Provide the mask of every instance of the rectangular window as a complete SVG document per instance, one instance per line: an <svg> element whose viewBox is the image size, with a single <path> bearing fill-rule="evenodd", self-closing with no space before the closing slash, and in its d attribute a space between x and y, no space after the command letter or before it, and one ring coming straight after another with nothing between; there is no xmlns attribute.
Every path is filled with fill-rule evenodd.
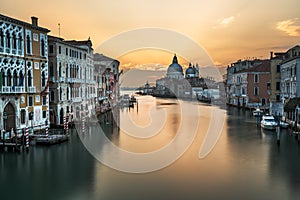
<svg viewBox="0 0 300 200"><path fill-rule="evenodd" d="M68 56L68 48L66 48L66 56Z"/></svg>
<svg viewBox="0 0 300 200"><path fill-rule="evenodd" d="M34 69L40 70L39 69L39 62L34 62Z"/></svg>
<svg viewBox="0 0 300 200"><path fill-rule="evenodd" d="M266 99L264 98L262 98L261 101L262 106L264 106L266 103Z"/></svg>
<svg viewBox="0 0 300 200"><path fill-rule="evenodd" d="M39 38L37 33L33 33L33 40L37 42L39 41Z"/></svg>
<svg viewBox="0 0 300 200"><path fill-rule="evenodd" d="M280 65L277 65L277 73L280 73Z"/></svg>
<svg viewBox="0 0 300 200"><path fill-rule="evenodd" d="M254 95L257 96L259 95L259 88L258 87L254 87Z"/></svg>
<svg viewBox="0 0 300 200"><path fill-rule="evenodd" d="M21 124L25 124L26 112L26 110L22 109L21 112Z"/></svg>
<svg viewBox="0 0 300 200"><path fill-rule="evenodd" d="M45 118L47 117L47 111L43 111L42 113L42 117Z"/></svg>
<svg viewBox="0 0 300 200"><path fill-rule="evenodd" d="M30 96L28 98L28 106L33 106L33 98L34 97Z"/></svg>
<svg viewBox="0 0 300 200"><path fill-rule="evenodd" d="M258 74L255 74L254 77L254 83L258 83L259 81L259 79Z"/></svg>
<svg viewBox="0 0 300 200"><path fill-rule="evenodd" d="M47 98L48 97L44 96L42 98L42 105L46 105L47 103Z"/></svg>
<svg viewBox="0 0 300 200"><path fill-rule="evenodd" d="M59 46L59 54L61 54L61 46Z"/></svg>
<svg viewBox="0 0 300 200"><path fill-rule="evenodd" d="M280 82L276 82L276 90L280 90Z"/></svg>
<svg viewBox="0 0 300 200"><path fill-rule="evenodd" d="M40 95L36 95L35 98L35 102L40 102Z"/></svg>
<svg viewBox="0 0 300 200"><path fill-rule="evenodd" d="M29 112L28 115L29 115L28 118L29 120L33 120L33 117L34 113L33 112Z"/></svg>
<svg viewBox="0 0 300 200"><path fill-rule="evenodd" d="M276 95L276 101L280 101L280 95Z"/></svg>
<svg viewBox="0 0 300 200"><path fill-rule="evenodd" d="M271 83L267 83L267 90L269 91L271 88Z"/></svg>
<svg viewBox="0 0 300 200"><path fill-rule="evenodd" d="M50 96L50 101L53 102L54 102L55 98L55 94L54 91L51 91Z"/></svg>
<svg viewBox="0 0 300 200"><path fill-rule="evenodd" d="M31 31L30 30L26 30L26 39L25 37L26 45L26 53L28 54L32 54L32 40Z"/></svg>
<svg viewBox="0 0 300 200"><path fill-rule="evenodd" d="M48 54L46 50L47 50L46 45L47 47L47 40L45 35L44 34L40 34L40 52L42 57L48 56L46 55Z"/></svg>
<svg viewBox="0 0 300 200"><path fill-rule="evenodd" d="M49 48L49 53L52 54L54 53L54 49L53 45L50 45Z"/></svg>

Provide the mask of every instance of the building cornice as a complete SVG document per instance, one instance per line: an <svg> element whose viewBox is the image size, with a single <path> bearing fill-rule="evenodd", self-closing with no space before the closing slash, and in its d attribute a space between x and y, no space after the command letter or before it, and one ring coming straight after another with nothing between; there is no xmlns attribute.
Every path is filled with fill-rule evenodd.
<svg viewBox="0 0 300 200"><path fill-rule="evenodd" d="M48 33L49 32L51 31L47 29L39 26L35 26L29 23L16 19L0 14L0 20L6 21L7 22L14 23L14 24L29 28L44 32Z"/></svg>

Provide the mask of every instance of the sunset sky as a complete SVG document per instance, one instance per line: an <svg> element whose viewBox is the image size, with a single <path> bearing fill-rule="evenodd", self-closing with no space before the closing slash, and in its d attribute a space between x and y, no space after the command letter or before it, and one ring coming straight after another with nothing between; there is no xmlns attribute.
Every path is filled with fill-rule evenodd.
<svg viewBox="0 0 300 200"><path fill-rule="evenodd" d="M195 42L204 49L211 58L216 66L225 66L239 59L250 57L265 58L269 57L270 51L284 51L300 42L300 0L273 1L267 0L263 1L259 0L136 0L55 0L48 1L34 0L1 0L0 12L5 15L29 22L31 16L38 16L40 25L51 30L50 35L58 36L58 23L61 23L61 38L83 40L90 36L93 42L94 49L101 53L107 54L106 49L96 48L113 37L132 30L152 27L162 29L170 30L182 35ZM171 61L176 49L158 50L160 47L144 50L142 45L139 50L132 49L132 52L123 52L123 56L118 57L123 67L149 69L162 70L161 66L168 65ZM181 61L185 66L189 61L186 56L179 53L182 57ZM157 67L150 68L148 63L155 63ZM110 47L118 49L118 45Z"/></svg>

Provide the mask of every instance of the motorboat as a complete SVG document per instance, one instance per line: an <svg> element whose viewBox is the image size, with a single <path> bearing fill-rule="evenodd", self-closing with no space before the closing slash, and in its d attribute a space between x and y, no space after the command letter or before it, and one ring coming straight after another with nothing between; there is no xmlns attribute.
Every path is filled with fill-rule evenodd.
<svg viewBox="0 0 300 200"><path fill-rule="evenodd" d="M280 120L280 127L283 128L288 128L289 126L289 124Z"/></svg>
<svg viewBox="0 0 300 200"><path fill-rule="evenodd" d="M256 117L257 117L263 114L263 111L258 108L256 108L253 112L253 116Z"/></svg>
<svg viewBox="0 0 300 200"><path fill-rule="evenodd" d="M261 122L261 126L263 129L272 130L276 130L277 124L276 120L275 120L274 116L270 115L263 115Z"/></svg>

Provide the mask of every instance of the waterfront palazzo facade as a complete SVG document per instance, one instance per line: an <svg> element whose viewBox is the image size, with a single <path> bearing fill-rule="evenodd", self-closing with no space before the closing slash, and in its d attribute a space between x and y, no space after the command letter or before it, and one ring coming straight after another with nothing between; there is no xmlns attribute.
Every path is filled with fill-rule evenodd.
<svg viewBox="0 0 300 200"><path fill-rule="evenodd" d="M32 24L15 19L6 16L0 15L0 92L1 96L0 101L0 126L1 130L10 131L13 129L19 131L23 129L27 126L33 127L35 130L43 127L48 117L48 89L47 84L48 80L48 52L47 35L50 30L38 26L38 18L32 16Z"/></svg>
<svg viewBox="0 0 300 200"><path fill-rule="evenodd" d="M96 91L96 82L94 78L93 53L92 44L90 40L84 41L67 41L61 38L49 36L49 56L50 90L50 123L53 125L63 125L64 121L64 117L69 118L69 121L80 118L83 114L88 117L90 117L95 114L95 104L97 96Z"/></svg>

